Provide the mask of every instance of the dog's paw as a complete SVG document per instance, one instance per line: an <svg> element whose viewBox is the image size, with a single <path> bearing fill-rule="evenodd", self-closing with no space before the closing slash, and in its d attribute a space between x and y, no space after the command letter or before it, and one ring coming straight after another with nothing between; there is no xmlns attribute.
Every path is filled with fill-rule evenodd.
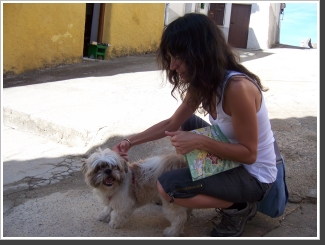
<svg viewBox="0 0 325 245"><path fill-rule="evenodd" d="M99 214L98 219L103 222L108 223L110 222L110 214L105 212L103 212Z"/></svg>
<svg viewBox="0 0 325 245"><path fill-rule="evenodd" d="M187 209L187 220L189 220L193 215L194 217L192 210L193 209L189 209L188 211Z"/></svg>
<svg viewBox="0 0 325 245"><path fill-rule="evenodd" d="M170 227L165 228L163 232L164 237L178 237L183 233L178 230L176 229L175 231L174 227L170 226Z"/></svg>
<svg viewBox="0 0 325 245"><path fill-rule="evenodd" d="M121 227L122 225L119 223L113 220L111 220L108 225L109 225L109 227L113 229L117 229Z"/></svg>
<svg viewBox="0 0 325 245"><path fill-rule="evenodd" d="M158 198L155 202L156 205L162 206L162 201L159 199Z"/></svg>

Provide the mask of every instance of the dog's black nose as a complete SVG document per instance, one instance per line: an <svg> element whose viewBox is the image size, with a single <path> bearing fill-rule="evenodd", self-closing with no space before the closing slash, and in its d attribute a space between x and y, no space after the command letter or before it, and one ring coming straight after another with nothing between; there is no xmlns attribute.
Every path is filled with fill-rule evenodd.
<svg viewBox="0 0 325 245"><path fill-rule="evenodd" d="M112 172L112 170L110 169L106 169L104 172L105 174L110 175Z"/></svg>

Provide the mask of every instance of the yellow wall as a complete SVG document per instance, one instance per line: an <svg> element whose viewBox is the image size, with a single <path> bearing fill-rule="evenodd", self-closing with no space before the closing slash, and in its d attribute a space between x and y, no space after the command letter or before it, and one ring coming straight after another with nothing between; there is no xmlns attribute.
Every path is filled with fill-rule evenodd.
<svg viewBox="0 0 325 245"><path fill-rule="evenodd" d="M76 63L82 61L84 36L85 19L86 3L81 3L77 4L73 3L3 3L3 74L18 74L26 71L57 66L58 65Z"/></svg>
<svg viewBox="0 0 325 245"><path fill-rule="evenodd" d="M3 74L19 74L27 71L55 67L55 66L82 62L83 50L85 25L86 3L3 3ZM122 56L155 52L158 47L164 24L164 19L165 3L106 3L106 7L104 19L103 37L102 42L112 44L107 50L106 59Z"/></svg>
<svg viewBox="0 0 325 245"><path fill-rule="evenodd" d="M112 44L107 50L106 59L122 56L154 52L157 50L160 40L164 24L164 19L165 3L107 3L106 5L104 25L103 36L102 42Z"/></svg>

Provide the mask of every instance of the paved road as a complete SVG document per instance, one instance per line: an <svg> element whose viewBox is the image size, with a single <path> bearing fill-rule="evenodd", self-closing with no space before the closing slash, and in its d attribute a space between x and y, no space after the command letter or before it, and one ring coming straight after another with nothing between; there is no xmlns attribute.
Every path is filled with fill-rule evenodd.
<svg viewBox="0 0 325 245"><path fill-rule="evenodd" d="M141 131L155 123L170 116L179 103L170 96L170 85L161 86L162 76L156 67L154 54L136 56L118 58L108 61L96 61L85 59L83 63L16 75L7 76L3 80L2 103L3 115L2 138L1 149L2 153L3 215L2 238L7 239L21 237L28 238L41 237L46 238L81 237L89 238L158 237L162 236L162 231L168 224L161 212L161 207L153 203L139 209L130 217L130 221L124 229L114 230L96 219L101 207L86 185L80 170L83 161L97 146L110 147L123 138ZM243 64L259 75L269 91L265 95L272 126L281 151L286 160L287 172L287 182L290 195L289 202L284 215L279 218L272 219L260 213L251 221L247 223L243 237L268 237L318 239L320 234L319 219L319 190L317 176L319 165L317 153L318 149L319 87L319 50L282 46L267 50L236 50L240 56ZM216 215L214 209L196 210L186 226L184 237L208 237L212 227L211 219ZM130 149L130 161L158 154L163 154L173 151L168 138L144 144Z"/></svg>

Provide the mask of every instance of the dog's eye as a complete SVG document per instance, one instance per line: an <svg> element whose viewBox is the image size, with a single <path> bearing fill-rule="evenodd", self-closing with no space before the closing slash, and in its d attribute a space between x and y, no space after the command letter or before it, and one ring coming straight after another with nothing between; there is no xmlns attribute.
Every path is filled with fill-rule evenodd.
<svg viewBox="0 0 325 245"><path fill-rule="evenodd" d="M116 170L120 170L119 166L114 166L113 169Z"/></svg>
<svg viewBox="0 0 325 245"><path fill-rule="evenodd" d="M106 166L106 163L101 163L99 166L100 169L106 168L107 164Z"/></svg>

